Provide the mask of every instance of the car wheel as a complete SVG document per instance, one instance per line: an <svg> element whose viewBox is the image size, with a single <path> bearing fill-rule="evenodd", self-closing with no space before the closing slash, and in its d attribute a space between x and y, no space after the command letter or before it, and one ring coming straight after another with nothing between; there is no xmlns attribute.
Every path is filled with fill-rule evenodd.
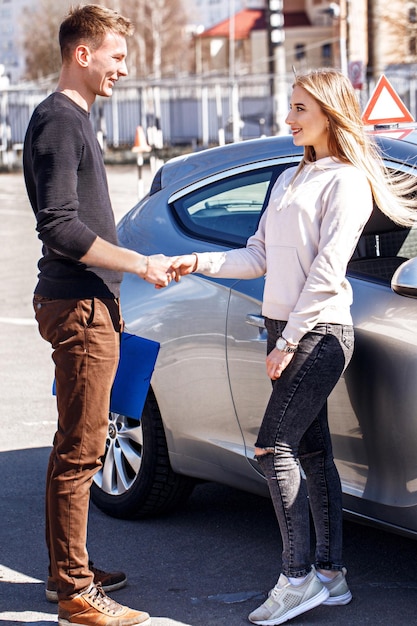
<svg viewBox="0 0 417 626"><path fill-rule="evenodd" d="M166 440L161 417L153 393L149 391L140 421L115 413L110 413L108 435L102 469L95 475L91 491L92 500L102 511L111 516L124 519L139 518L158 514L169 510L185 502L192 492L195 483L193 479L174 473L170 465Z"/></svg>

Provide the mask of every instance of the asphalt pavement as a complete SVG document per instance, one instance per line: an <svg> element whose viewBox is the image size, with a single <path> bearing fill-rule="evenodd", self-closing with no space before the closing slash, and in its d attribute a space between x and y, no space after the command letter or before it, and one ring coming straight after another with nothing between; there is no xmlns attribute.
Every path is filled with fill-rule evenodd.
<svg viewBox="0 0 417 626"><path fill-rule="evenodd" d="M179 511L163 517L141 521L113 520L91 505L88 542L90 555L98 567L125 570L129 584L112 595L118 602L152 613L154 626L241 626L247 623L247 614L263 601L279 574L281 544L271 504L268 500L217 485L203 484L198 486L187 504ZM49 626L57 621L55 606L45 601L44 586L47 564L43 535L43 496L45 471L56 422L55 401L51 393L53 370L49 347L39 336L33 317L31 302L40 248L34 229L34 219L27 201L21 172L0 174L0 282L1 286L0 311L1 414L0 421L0 624ZM319 607L289 622L295 626L318 626L334 624L341 626L407 626L417 623L416 612L417 589L416 542L381 531L347 522L345 526L345 552L353 601L345 607ZM108 167L109 187L117 220L137 202L139 188L137 167L129 166ZM151 172L145 167L141 187L145 192L150 184Z"/></svg>

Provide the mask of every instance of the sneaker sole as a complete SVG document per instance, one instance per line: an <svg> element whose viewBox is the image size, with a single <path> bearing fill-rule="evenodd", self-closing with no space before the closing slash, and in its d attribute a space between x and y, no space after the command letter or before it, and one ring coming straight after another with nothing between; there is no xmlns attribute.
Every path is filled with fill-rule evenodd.
<svg viewBox="0 0 417 626"><path fill-rule="evenodd" d="M106 593L118 590L126 586L127 582L127 577L118 583L115 583L111 585L107 585L102 587L104 592ZM47 601L51 603L58 603L58 595L56 591L45 589L45 596Z"/></svg>
<svg viewBox="0 0 417 626"><path fill-rule="evenodd" d="M290 610L284 615L274 619L249 621L258 626L277 626L311 609L324 603L329 597L328 589L324 588L315 596L314 596L307 601Z"/></svg>
<svg viewBox="0 0 417 626"><path fill-rule="evenodd" d="M323 605L330 606L345 605L349 603L352 599L352 593L349 591L345 593L345 594L337 596L331 597L333 596L329 596L329 598L322 603Z"/></svg>
<svg viewBox="0 0 417 626"><path fill-rule="evenodd" d="M61 626L91 626L91 621L88 625L84 622L71 622L67 620L62 618L58 618L58 625ZM151 618L149 618L144 621L134 623L136 624L132 624L129 626L151 626Z"/></svg>

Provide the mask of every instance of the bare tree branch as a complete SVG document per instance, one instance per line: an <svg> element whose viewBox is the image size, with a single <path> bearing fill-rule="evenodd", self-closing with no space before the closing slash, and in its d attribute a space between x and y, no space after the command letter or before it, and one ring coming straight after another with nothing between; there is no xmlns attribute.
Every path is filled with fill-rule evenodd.
<svg viewBox="0 0 417 626"><path fill-rule="evenodd" d="M116 10L130 18L135 25L135 34L128 41L129 52L127 62L130 78L160 78L190 72L191 43L186 34L187 19L182 0L102 0L102 5ZM58 39L59 25L73 2L69 0L40 0L35 7L24 10L22 17L25 35L22 43L26 61L26 78L34 80L59 73L61 62ZM77 4L87 4L87 1L82 1Z"/></svg>

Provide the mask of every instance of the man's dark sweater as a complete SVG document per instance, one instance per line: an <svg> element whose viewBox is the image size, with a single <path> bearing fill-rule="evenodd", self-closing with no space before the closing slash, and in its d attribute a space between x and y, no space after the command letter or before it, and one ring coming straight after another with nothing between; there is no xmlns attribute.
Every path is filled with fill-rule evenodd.
<svg viewBox="0 0 417 626"><path fill-rule="evenodd" d="M55 92L43 101L34 111L26 133L23 156L24 173L27 191L37 222L37 231L43 244L42 257L39 262L39 281L34 292L47 298L80 299L95 297L110 298L119 297L122 273L88 266L78 260L87 253L97 236L113 244L117 244L116 228L108 190L106 174L101 151L93 130L88 113L62 93Z"/></svg>

